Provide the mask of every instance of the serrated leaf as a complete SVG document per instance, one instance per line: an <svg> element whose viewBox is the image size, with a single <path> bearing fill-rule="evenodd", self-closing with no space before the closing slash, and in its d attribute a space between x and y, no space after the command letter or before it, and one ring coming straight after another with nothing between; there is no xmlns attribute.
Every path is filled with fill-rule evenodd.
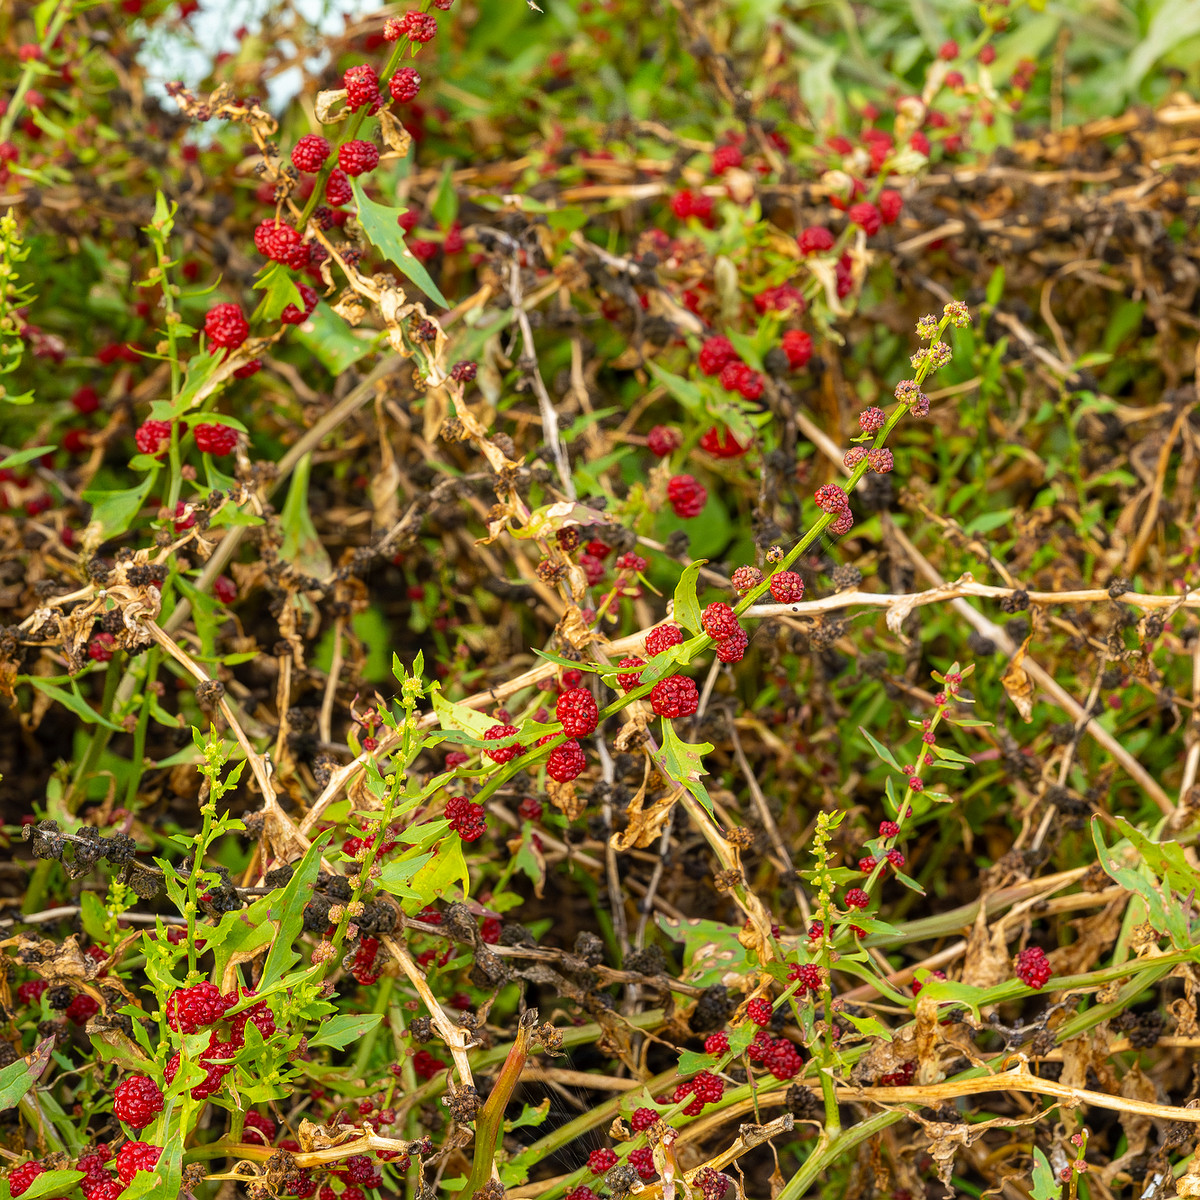
<svg viewBox="0 0 1200 1200"><path fill-rule="evenodd" d="M106 540L119 536L125 532L137 515L150 492L157 474L156 469L144 478L143 482L130 489L115 491L88 489L82 493L81 498L92 506L92 521L98 522L102 529Z"/></svg>
<svg viewBox="0 0 1200 1200"><path fill-rule="evenodd" d="M859 726L859 730L880 759L899 773L900 768L892 752L869 733L863 726Z"/></svg>
<svg viewBox="0 0 1200 1200"><path fill-rule="evenodd" d="M679 1057L677 1071L680 1076L689 1076L712 1067L714 1061L712 1056L706 1053L693 1051L682 1051Z"/></svg>
<svg viewBox="0 0 1200 1200"><path fill-rule="evenodd" d="M326 830L313 841L282 892L266 897L269 903L267 918L274 923L278 932L269 952L258 988L260 993L282 977L301 957L292 947L303 926L303 911L320 867L321 853L332 837L333 830Z"/></svg>
<svg viewBox="0 0 1200 1200"><path fill-rule="evenodd" d="M527 1104L523 1105L521 1114L513 1120L504 1122L504 1127L507 1132L521 1127L536 1127L542 1125L549 1114L551 1106L549 1096L536 1106Z"/></svg>
<svg viewBox="0 0 1200 1200"><path fill-rule="evenodd" d="M299 289L286 264L279 262L274 262L261 270L253 288L264 291L264 295L253 315L252 320L276 321L290 303L300 311L304 311L305 305Z"/></svg>
<svg viewBox="0 0 1200 1200"><path fill-rule="evenodd" d="M665 370L649 360L646 365L654 376L667 388L668 392L688 410L703 417L706 410L705 395L700 386L682 377Z"/></svg>
<svg viewBox="0 0 1200 1200"><path fill-rule="evenodd" d="M699 571L708 560L702 559L690 563L681 574L674 593L673 618L695 636L703 632L700 619L700 609L697 596L697 584Z"/></svg>
<svg viewBox="0 0 1200 1200"><path fill-rule="evenodd" d="M706 742L695 744L685 743L678 737L670 720L664 717L661 721L662 730L661 749L655 758L670 778L683 785L697 800L709 815L715 819L712 803L705 788L700 781L707 772L703 764L703 755L713 750L712 744Z"/></svg>
<svg viewBox="0 0 1200 1200"><path fill-rule="evenodd" d="M328 1046L338 1049L343 1049L352 1041L359 1039L378 1025L383 1017L383 1013L369 1013L357 1015L339 1015L322 1022L318 1034L308 1040L309 1047Z"/></svg>
<svg viewBox="0 0 1200 1200"><path fill-rule="evenodd" d="M356 179L351 177L350 182L357 206L359 223L370 242L410 280L442 308L449 308L448 303L424 266L410 251L397 221L400 210L377 203L369 199Z"/></svg>

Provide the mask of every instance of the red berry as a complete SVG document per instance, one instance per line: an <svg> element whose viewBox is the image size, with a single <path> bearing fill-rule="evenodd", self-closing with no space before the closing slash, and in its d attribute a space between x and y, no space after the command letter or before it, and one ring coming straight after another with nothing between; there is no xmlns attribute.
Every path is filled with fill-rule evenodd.
<svg viewBox="0 0 1200 1200"><path fill-rule="evenodd" d="M228 576L221 575L214 581L213 588L214 595L219 602L226 605L232 604L237 599L238 593L236 585Z"/></svg>
<svg viewBox="0 0 1200 1200"><path fill-rule="evenodd" d="M17 987L17 997L24 1004L34 1004L38 1002L48 986L47 982L41 979L24 982Z"/></svg>
<svg viewBox="0 0 1200 1200"><path fill-rule="evenodd" d="M241 379L250 377L257 373L261 368L261 360L256 358L235 369L234 374L235 378Z"/></svg>
<svg viewBox="0 0 1200 1200"><path fill-rule="evenodd" d="M870 901L869 895L865 890L856 887L847 890L844 900L847 907L858 909L865 909L868 905Z"/></svg>
<svg viewBox="0 0 1200 1200"><path fill-rule="evenodd" d="M389 90L393 99L401 103L405 103L414 99L418 93L422 81L420 74L412 67L403 67L396 71L389 82Z"/></svg>
<svg viewBox="0 0 1200 1200"><path fill-rule="evenodd" d="M781 340L781 346L788 360L789 365L794 371L804 367L813 355L813 345L811 337L808 333L796 330L790 330L785 332Z"/></svg>
<svg viewBox="0 0 1200 1200"><path fill-rule="evenodd" d="M893 848L886 851L886 858L895 870L901 870L906 864L906 859L902 852L897 849Z"/></svg>
<svg viewBox="0 0 1200 1200"><path fill-rule="evenodd" d="M165 452L169 447L171 435L171 424L165 421L155 420L147 420L135 431L134 439L139 451L145 454L159 455Z"/></svg>
<svg viewBox="0 0 1200 1200"><path fill-rule="evenodd" d="M707 490L691 476L686 474L673 476L668 483L667 497L673 508L677 517L687 519L697 517L703 509L707 500Z"/></svg>
<svg viewBox="0 0 1200 1200"><path fill-rule="evenodd" d="M873 856L867 855L862 857L858 861L858 870L865 873L869 873L874 870L877 865L878 860Z"/></svg>
<svg viewBox="0 0 1200 1200"><path fill-rule="evenodd" d="M349 68L344 72L343 85L347 92L347 107L352 111L364 106L374 104L380 97L378 77L373 67L368 64L362 64Z"/></svg>
<svg viewBox="0 0 1200 1200"><path fill-rule="evenodd" d="M565 1200L599 1200L594 1191L586 1186L581 1185L566 1193Z"/></svg>
<svg viewBox="0 0 1200 1200"><path fill-rule="evenodd" d="M516 742L507 746L485 750L486 755L494 762L501 764L505 764L520 756L524 753L525 747ZM484 739L490 741L508 738L515 735L520 731L514 726L505 724L493 726L484 733Z"/></svg>
<svg viewBox="0 0 1200 1200"><path fill-rule="evenodd" d="M1015 971L1018 978L1029 987L1040 991L1052 976L1052 969L1044 952L1039 946L1028 946L1016 956Z"/></svg>
<svg viewBox="0 0 1200 1200"><path fill-rule="evenodd" d="M715 602L705 607L701 615L701 623L704 630L713 640L722 640L733 635L740 629L738 618L730 606L722 602Z"/></svg>
<svg viewBox="0 0 1200 1200"><path fill-rule="evenodd" d="M717 458L732 458L739 457L745 454L748 447L743 445L734 438L730 430L713 426L701 436L699 444L701 449Z"/></svg>
<svg viewBox="0 0 1200 1200"><path fill-rule="evenodd" d="M678 450L683 441L677 429L667 425L656 425L646 436L646 443L650 449L650 453L664 459L673 450Z"/></svg>
<svg viewBox="0 0 1200 1200"><path fill-rule="evenodd" d="M289 303L283 310L279 318L282 324L297 325L304 323L315 309L318 301L318 294L314 289L306 285L297 284L305 308L302 313L294 304Z"/></svg>
<svg viewBox="0 0 1200 1200"><path fill-rule="evenodd" d="M88 647L89 658L93 661L100 662L108 662L112 660L114 648L116 644L115 637L109 632L99 632L90 639Z"/></svg>
<svg viewBox="0 0 1200 1200"><path fill-rule="evenodd" d="M790 967L788 977L789 982L801 982L800 992L811 991L816 992L820 990L822 983L821 969L814 963L795 964Z"/></svg>
<svg viewBox="0 0 1200 1200"><path fill-rule="evenodd" d="M580 687L564 691L560 696L556 705L556 719L563 724L563 730L570 738L579 738L588 736L596 729L598 722L598 708L596 700L588 689Z"/></svg>
<svg viewBox="0 0 1200 1200"><path fill-rule="evenodd" d="M894 467L894 459L892 451L887 448L875 448L868 451L867 460L869 468L876 473L885 474L891 472Z"/></svg>
<svg viewBox="0 0 1200 1200"><path fill-rule="evenodd" d="M353 193L345 172L339 168L334 168L330 173L325 186L325 198L328 203L336 207L349 203L353 198Z"/></svg>
<svg viewBox="0 0 1200 1200"><path fill-rule="evenodd" d="M129 1183L138 1171L153 1171L161 1154L161 1148L141 1141L130 1141L125 1143L117 1153L115 1163L118 1176L123 1183ZM248 1115L246 1124L250 1126L250 1119ZM250 1114L251 1117L259 1114Z"/></svg>
<svg viewBox="0 0 1200 1200"><path fill-rule="evenodd" d="M588 1165L593 1175L599 1176L611 1169L618 1161L616 1154L609 1147L592 1151L588 1160Z"/></svg>
<svg viewBox="0 0 1200 1200"><path fill-rule="evenodd" d="M640 573L645 571L649 564L645 558L634 552L627 552L618 556L614 564L617 570L636 572Z"/></svg>
<svg viewBox="0 0 1200 1200"><path fill-rule="evenodd" d="M900 828L898 824L889 820L883 820L879 826L879 836L886 838L892 838L897 836L900 832Z"/></svg>
<svg viewBox="0 0 1200 1200"><path fill-rule="evenodd" d="M650 693L650 699L652 710L656 715L670 719L692 715L697 711L699 698L695 683L690 677L675 675L659 681L655 684Z"/></svg>
<svg viewBox="0 0 1200 1200"><path fill-rule="evenodd" d="M167 1024L173 1029L186 1034L192 1034L223 1019L228 1006L219 989L210 982L202 982L191 987L176 990L168 1000L166 1008Z"/></svg>
<svg viewBox="0 0 1200 1200"><path fill-rule="evenodd" d="M557 782L566 783L576 778L586 768L586 758L578 742L570 739L555 747L550 753L547 760L547 774Z"/></svg>
<svg viewBox="0 0 1200 1200"><path fill-rule="evenodd" d="M542 816L544 811L542 803L534 797L526 797L521 800L518 809L518 813L523 819L533 821L539 820Z"/></svg>
<svg viewBox="0 0 1200 1200"><path fill-rule="evenodd" d="M876 434L886 425L887 417L885 410L877 406L871 406L860 412L859 423L861 431L866 434Z"/></svg>
<svg viewBox="0 0 1200 1200"><path fill-rule="evenodd" d="M748 645L749 638L745 631L739 628L736 632L728 637L717 642L716 649L717 658L723 663L730 664L740 662L743 658Z"/></svg>
<svg viewBox="0 0 1200 1200"><path fill-rule="evenodd" d="M781 571L772 576L770 582L770 593L777 603L788 604L796 603L803 599L804 591L804 583L802 578L798 573L791 571Z"/></svg>
<svg viewBox="0 0 1200 1200"><path fill-rule="evenodd" d="M731 582L734 589L740 596L744 596L760 584L763 578L762 573L758 568L750 566L742 566L735 570L731 578Z"/></svg>
<svg viewBox="0 0 1200 1200"><path fill-rule="evenodd" d="M65 1016L73 1023L80 1026L86 1025L87 1021L99 1011L100 1005L95 999L85 993L80 993L73 997L65 1012Z"/></svg>
<svg viewBox="0 0 1200 1200"><path fill-rule="evenodd" d="M31 1161L12 1169L8 1176L8 1182L12 1197L21 1197L29 1188L35 1179L47 1170L40 1162Z"/></svg>
<svg viewBox="0 0 1200 1200"><path fill-rule="evenodd" d="M956 41L952 40L948 40L941 45L938 51L938 58L944 61L951 61L959 56L959 47Z"/></svg>
<svg viewBox="0 0 1200 1200"><path fill-rule="evenodd" d="M157 1084L147 1076L134 1075L118 1084L114 1092L113 1103L113 1112L117 1119L135 1130L139 1130L150 1124L163 1107L163 1096Z"/></svg>
<svg viewBox="0 0 1200 1200"><path fill-rule="evenodd" d="M622 674L618 678L618 685L622 692L627 692L640 686L641 678L641 671L637 670ZM620 659L618 667L625 669L636 667L640 668L645 666L644 660L637 656Z"/></svg>
<svg viewBox="0 0 1200 1200"><path fill-rule="evenodd" d="M656 1111L648 1108L638 1108L632 1115L630 1122L631 1127L634 1132L641 1132L647 1130L659 1120L659 1116Z"/></svg>
<svg viewBox="0 0 1200 1200"><path fill-rule="evenodd" d="M238 431L229 426L218 424L200 424L192 428L197 447L203 452L217 456L223 456L232 452L237 445Z"/></svg>
<svg viewBox="0 0 1200 1200"><path fill-rule="evenodd" d="M654 628L646 635L645 646L648 656L655 656L676 645L682 644L684 640L683 633L679 626L668 623Z"/></svg>
<svg viewBox="0 0 1200 1200"><path fill-rule="evenodd" d="M881 217L884 224L890 226L898 220L903 204L903 200L899 192L892 189L886 189L881 192L878 203ZM927 155L929 151L928 139L924 139L924 135L920 135L924 141L924 148L920 151Z"/></svg>
<svg viewBox="0 0 1200 1200"><path fill-rule="evenodd" d="M339 168L348 176L355 177L372 170L377 166L379 159L379 150L371 143L356 138L341 145L338 151Z"/></svg>
<svg viewBox="0 0 1200 1200"><path fill-rule="evenodd" d="M255 245L259 252L272 261L281 262L295 269L299 269L308 264L309 256L309 249L303 242L301 234L291 225L275 219L262 221L256 228L254 234Z"/></svg>
<svg viewBox="0 0 1200 1200"><path fill-rule="evenodd" d="M627 1157L627 1162L636 1169L640 1178L644 1181L649 1181L654 1179L658 1173L653 1160L653 1151L651 1147L647 1146L630 1151Z"/></svg>
<svg viewBox="0 0 1200 1200"><path fill-rule="evenodd" d="M882 217L880 211L874 204L867 202L860 202L850 207L847 213L849 220L864 230L868 236L872 236L878 232L882 225Z"/></svg>
<svg viewBox="0 0 1200 1200"><path fill-rule="evenodd" d="M712 156L712 174L720 177L727 169L741 167L744 161L741 151L734 145L725 144L717 147Z"/></svg>
<svg viewBox="0 0 1200 1200"><path fill-rule="evenodd" d="M249 325L239 306L233 303L225 303L214 306L207 314L205 320L205 333L216 346L228 349L234 349L241 345L249 334Z"/></svg>
<svg viewBox="0 0 1200 1200"><path fill-rule="evenodd" d="M722 336L714 336L703 343L698 358L698 366L705 375L719 375L726 366L740 359L730 340Z"/></svg>
<svg viewBox="0 0 1200 1200"><path fill-rule="evenodd" d="M984 65L990 65L996 59L996 50L993 45L989 44L982 47L979 52L978 57L979 62Z"/></svg>
<svg viewBox="0 0 1200 1200"><path fill-rule="evenodd" d="M817 489L814 498L817 506L825 512L833 514L844 512L848 509L849 503L848 498L844 490L837 485L827 484Z"/></svg>
<svg viewBox="0 0 1200 1200"><path fill-rule="evenodd" d="M849 532L853 525L854 521L852 513L847 507L828 527L828 532L836 536L841 536Z"/></svg>
<svg viewBox="0 0 1200 1200"><path fill-rule="evenodd" d="M331 148L329 141L322 136L315 134L308 134L298 140L291 153L292 163L298 170L307 173L318 173L328 159Z"/></svg>
<svg viewBox="0 0 1200 1200"><path fill-rule="evenodd" d="M731 1184L729 1177L710 1167L705 1167L698 1171L693 1179L693 1183L700 1188L704 1200L722 1200Z"/></svg>
<svg viewBox="0 0 1200 1200"><path fill-rule="evenodd" d="M437 28L436 19L432 15L413 10L409 10L400 18L402 31L413 42L425 44L432 40L436 34Z"/></svg>
<svg viewBox="0 0 1200 1200"><path fill-rule="evenodd" d="M711 1034L707 1037L704 1044L706 1053L714 1056L718 1056L728 1052L729 1048L728 1036L725 1031L720 1031Z"/></svg>
<svg viewBox="0 0 1200 1200"><path fill-rule="evenodd" d="M821 226L815 226L804 229L798 237L798 242L801 252L805 254L821 253L832 249L835 243L835 237L829 229Z"/></svg>
<svg viewBox="0 0 1200 1200"><path fill-rule="evenodd" d="M71 405L82 415L88 415L98 409L100 404L98 395L94 388L86 385L79 388L71 397Z"/></svg>
<svg viewBox="0 0 1200 1200"><path fill-rule="evenodd" d="M770 1001L762 997L751 1000L748 1004L746 1010L747 1017L756 1024L762 1027L769 1025L773 1015L773 1008Z"/></svg>

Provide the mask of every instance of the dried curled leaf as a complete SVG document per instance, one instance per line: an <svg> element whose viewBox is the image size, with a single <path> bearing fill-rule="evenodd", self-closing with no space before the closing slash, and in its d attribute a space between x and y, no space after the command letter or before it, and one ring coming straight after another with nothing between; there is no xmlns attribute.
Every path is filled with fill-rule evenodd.
<svg viewBox="0 0 1200 1200"><path fill-rule="evenodd" d="M1033 698L1033 684L1022 665L1032 638L1032 633L1017 650L1001 678L1002 685L1024 721L1029 724L1032 720Z"/></svg>

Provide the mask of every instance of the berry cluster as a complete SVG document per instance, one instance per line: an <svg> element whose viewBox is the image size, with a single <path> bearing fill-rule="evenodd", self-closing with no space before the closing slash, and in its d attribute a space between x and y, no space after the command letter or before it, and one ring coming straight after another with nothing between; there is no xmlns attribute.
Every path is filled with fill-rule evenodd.
<svg viewBox="0 0 1200 1200"><path fill-rule="evenodd" d="M670 719L693 715L698 711L699 695L695 683L691 678L680 675L674 675L658 681L651 690L650 697L651 708L656 715Z"/></svg>
<svg viewBox="0 0 1200 1200"><path fill-rule="evenodd" d="M573 738L587 737L594 732L598 724L599 712L596 700L587 688L577 687L563 692L558 699L555 710L558 721L562 724L564 733Z"/></svg>
<svg viewBox="0 0 1200 1200"><path fill-rule="evenodd" d="M486 817L482 805L471 802L466 796L452 796L446 803L445 814L451 826L463 841L470 842L477 840L486 832Z"/></svg>
<svg viewBox="0 0 1200 1200"><path fill-rule="evenodd" d="M1015 974L1026 985L1040 991L1052 976L1052 970L1044 950L1037 946L1029 946L1019 952L1015 960Z"/></svg>
<svg viewBox="0 0 1200 1200"><path fill-rule="evenodd" d="M672 1099L674 1103L681 1103L690 1096L694 1097L682 1110L683 1114L689 1116L698 1116L706 1104L719 1102L724 1092L724 1082L717 1076L707 1071L702 1071L690 1080L681 1083L675 1088Z"/></svg>
<svg viewBox="0 0 1200 1200"><path fill-rule="evenodd" d="M794 1078L803 1069L803 1062L797 1049L786 1037L772 1038L764 1029L760 1029L747 1050L747 1055L752 1063L763 1066L776 1078L782 1080Z"/></svg>
<svg viewBox="0 0 1200 1200"><path fill-rule="evenodd" d="M157 1084L147 1076L135 1075L124 1080L115 1088L113 1098L113 1114L120 1121L135 1130L140 1130L150 1124L156 1115L163 1110L163 1096Z"/></svg>

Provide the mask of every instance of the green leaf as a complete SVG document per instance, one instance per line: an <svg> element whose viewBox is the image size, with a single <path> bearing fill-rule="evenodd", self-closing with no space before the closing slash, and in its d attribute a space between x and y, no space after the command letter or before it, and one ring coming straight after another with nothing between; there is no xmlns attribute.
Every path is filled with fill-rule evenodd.
<svg viewBox="0 0 1200 1200"><path fill-rule="evenodd" d="M367 197L357 179L351 177L350 182L358 209L358 222L372 244L400 269L402 273L441 307L448 308L448 303L424 266L409 250L397 221L400 210L376 203Z"/></svg>
<svg viewBox="0 0 1200 1200"><path fill-rule="evenodd" d="M1100 818L1092 820L1092 833L1100 864L1106 873L1123 888L1140 896L1145 903L1150 923L1157 929L1167 929L1169 924L1166 908L1163 903L1161 886L1157 880L1149 878L1139 868L1124 864L1115 852L1123 849L1128 844L1122 841L1110 849L1104 842L1101 832Z"/></svg>
<svg viewBox="0 0 1200 1200"><path fill-rule="evenodd" d="M441 179L431 209L434 219L443 230L449 230L457 215L459 206L458 197L453 182L453 164L448 159L444 165Z"/></svg>
<svg viewBox="0 0 1200 1200"><path fill-rule="evenodd" d="M56 449L53 445L44 445L24 449L11 453L0 461L0 468L10 468L25 464L39 458L43 455Z"/></svg>
<svg viewBox="0 0 1200 1200"><path fill-rule="evenodd" d="M1033 1151L1035 1160L1035 1164L1032 1173L1032 1181L1031 1194L1033 1200L1057 1200L1061 1195L1061 1186L1056 1179L1053 1171L1043 1151L1035 1146Z"/></svg>
<svg viewBox="0 0 1200 1200"><path fill-rule="evenodd" d="M987 285L986 298L988 305L994 308L999 302L1003 295L1005 280L1005 271L1003 266L997 266L993 272Z"/></svg>
<svg viewBox="0 0 1200 1200"><path fill-rule="evenodd" d="M521 1127L540 1126L544 1122L550 1111L550 1100L548 1096L543 1102L535 1107L528 1104L523 1105L521 1114L513 1120L504 1122L505 1132Z"/></svg>
<svg viewBox="0 0 1200 1200"><path fill-rule="evenodd" d="M54 1037L52 1036L39 1042L29 1056L21 1059L0 1070L0 1111L14 1107L36 1083L50 1061L54 1045Z"/></svg>
<svg viewBox="0 0 1200 1200"><path fill-rule="evenodd" d="M703 988L719 981L728 973L745 971L747 952L738 940L738 928L719 922L697 918L677 920L659 914L656 919L660 929L671 940L684 943L683 966L685 980ZM731 1049L745 1048L735 1042L737 1035L745 1030L745 1025L729 1031Z"/></svg>
<svg viewBox="0 0 1200 1200"><path fill-rule="evenodd" d="M705 395L699 385L665 370L649 360L646 365L654 376L667 388L668 392L688 410L702 417L706 412Z"/></svg>
<svg viewBox="0 0 1200 1200"><path fill-rule="evenodd" d="M680 1053L677 1071L680 1076L692 1075L712 1067L714 1061L713 1056L706 1053L694 1051L684 1051Z"/></svg>
<svg viewBox="0 0 1200 1200"><path fill-rule="evenodd" d="M700 610L697 597L697 582L700 569L708 560L701 559L691 563L682 573L675 589L673 615L675 619L694 635L698 635L703 632L700 619Z"/></svg>
<svg viewBox="0 0 1200 1200"><path fill-rule="evenodd" d="M393 859L384 864L377 882L380 887L391 894L403 897L412 897L415 893L411 885L413 879L419 870L434 858L432 852L397 859Z"/></svg>
<svg viewBox="0 0 1200 1200"><path fill-rule="evenodd" d="M460 838L454 836L445 838L438 844L436 856L422 867L413 878L413 890L418 897L415 901L410 897L406 902L406 908L411 906L412 912L436 899L447 897L449 891L455 884L461 884L463 896L469 893L469 878Z"/></svg>
<svg viewBox="0 0 1200 1200"><path fill-rule="evenodd" d="M340 375L361 358L373 351L378 334L371 332L360 332L353 329L323 301L318 301L316 308L306 321L292 329L290 336L311 352L332 375Z"/></svg>
<svg viewBox="0 0 1200 1200"><path fill-rule="evenodd" d="M86 890L81 893L81 920L85 931L95 943L102 945L108 938L106 923L108 915L106 908L97 893Z"/></svg>
<svg viewBox="0 0 1200 1200"><path fill-rule="evenodd" d="M60 1197L66 1195L79 1182L85 1178L85 1173L74 1169L49 1170L36 1177L22 1193L22 1200L36 1200L40 1197ZM123 1197L129 1195L127 1191L122 1193Z"/></svg>
<svg viewBox="0 0 1200 1200"><path fill-rule="evenodd" d="M664 717L661 721L662 730L661 747L655 758L670 778L682 784L699 802L708 814L715 819L712 802L700 780L707 773L703 765L703 755L712 751L714 747L709 743L690 744L682 741L675 732L672 721Z"/></svg>
<svg viewBox="0 0 1200 1200"><path fill-rule="evenodd" d="M311 453L303 456L296 465L281 515L281 527L285 535L279 552L282 560L293 563L306 574L322 579L328 578L332 570L331 562L312 522L308 507L308 487L312 461Z"/></svg>
<svg viewBox="0 0 1200 1200"><path fill-rule="evenodd" d="M47 682L36 676L21 676L21 681L28 683L68 709L88 724L97 724L115 732L123 732L122 727L106 719L96 712L79 693L74 681L70 691Z"/></svg>
<svg viewBox="0 0 1200 1200"><path fill-rule="evenodd" d="M304 311L304 302L297 285L286 265L280 262L275 262L263 268L254 285L255 290L264 290L264 295L253 315L252 320L276 321L289 304L293 304L300 311Z"/></svg>
<svg viewBox="0 0 1200 1200"><path fill-rule="evenodd" d="M278 932L267 958L258 988L260 993L277 980L298 961L300 956L293 950L293 943L300 933L303 925L303 911L320 867L321 853L332 837L332 830L327 830L312 843L284 889L267 897L269 905L266 917L276 925Z"/></svg>
<svg viewBox="0 0 1200 1200"><path fill-rule="evenodd" d="M81 498L92 506L92 520L99 523L107 540L121 535L127 530L144 503L154 483L158 469L150 472L141 483L130 489L119 491L111 491L92 489L83 492Z"/></svg>
<svg viewBox="0 0 1200 1200"><path fill-rule="evenodd" d="M1188 862L1182 845L1176 841L1158 842L1153 840L1123 817L1117 816L1114 821L1117 827L1137 850L1146 865L1175 891L1185 895L1200 888L1200 871Z"/></svg>
<svg viewBox="0 0 1200 1200"><path fill-rule="evenodd" d="M308 1040L309 1047L328 1046L338 1049L344 1049L350 1042L358 1039L376 1027L382 1019L383 1013L369 1013L358 1015L344 1015L331 1018L321 1023L319 1034Z"/></svg>
<svg viewBox="0 0 1200 1200"><path fill-rule="evenodd" d="M879 742L863 727L859 725L859 730L881 760L895 770L899 771L900 767L890 750Z"/></svg>
<svg viewBox="0 0 1200 1200"><path fill-rule="evenodd" d="M959 764L975 765L972 759L959 753L952 749L934 743L932 747L934 753L937 758L946 762L951 762Z"/></svg>
<svg viewBox="0 0 1200 1200"><path fill-rule="evenodd" d="M433 693L434 709L442 728L446 730L462 730L481 740L486 731L496 723L486 714L463 704L446 700L439 690Z"/></svg>

